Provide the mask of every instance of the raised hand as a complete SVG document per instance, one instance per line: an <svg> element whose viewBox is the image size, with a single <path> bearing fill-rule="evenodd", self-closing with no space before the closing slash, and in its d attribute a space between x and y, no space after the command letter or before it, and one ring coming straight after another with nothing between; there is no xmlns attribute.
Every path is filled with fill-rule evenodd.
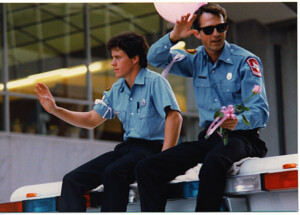
<svg viewBox="0 0 300 215"><path fill-rule="evenodd" d="M187 37L193 34L197 37L198 33L199 33L197 30L193 29L191 29L193 23L197 16L194 14L192 18L189 21L190 13L189 13L186 15L182 16L180 20L177 20L173 29L170 34L170 38L172 42L174 42Z"/></svg>
<svg viewBox="0 0 300 215"><path fill-rule="evenodd" d="M54 97L52 95L50 91L46 85L42 83L37 83L36 88L34 91L36 95L37 95L39 99L41 104L46 111L52 114L53 114L56 108L57 108Z"/></svg>

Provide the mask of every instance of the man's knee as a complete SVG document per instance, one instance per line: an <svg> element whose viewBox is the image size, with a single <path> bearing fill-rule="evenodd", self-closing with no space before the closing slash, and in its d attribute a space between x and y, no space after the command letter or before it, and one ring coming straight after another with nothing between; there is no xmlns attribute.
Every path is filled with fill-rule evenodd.
<svg viewBox="0 0 300 215"><path fill-rule="evenodd" d="M140 161L139 161L136 166L135 169L136 178L139 179L143 177L148 174L149 169L150 171L149 159L144 159Z"/></svg>
<svg viewBox="0 0 300 215"><path fill-rule="evenodd" d="M71 172L67 173L65 176L64 174L63 180L63 184L68 184L72 182L76 179L74 172Z"/></svg>
<svg viewBox="0 0 300 215"><path fill-rule="evenodd" d="M231 159L225 156L221 153L216 153L209 153L206 157L204 161L201 170L202 168L202 172L204 171L208 173L208 172L215 171L219 171L219 173L222 173L226 174L227 170L231 167L232 163Z"/></svg>
<svg viewBox="0 0 300 215"><path fill-rule="evenodd" d="M211 152L213 153L208 153L205 159L205 163L221 163L219 164L224 163L222 162L226 159L222 153L216 152Z"/></svg>
<svg viewBox="0 0 300 215"><path fill-rule="evenodd" d="M109 165L105 170L103 175L104 177L104 183L112 181L121 180L126 180L128 179L128 175L129 173L124 171L123 169L119 167L114 165Z"/></svg>

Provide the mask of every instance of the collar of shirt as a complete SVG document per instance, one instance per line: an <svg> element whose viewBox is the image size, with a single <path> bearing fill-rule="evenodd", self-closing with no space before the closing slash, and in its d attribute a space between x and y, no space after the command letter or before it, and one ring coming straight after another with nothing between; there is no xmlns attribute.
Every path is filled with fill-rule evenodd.
<svg viewBox="0 0 300 215"><path fill-rule="evenodd" d="M221 54L221 55L218 60L221 60L226 63L233 64L232 58L231 55L231 50L230 45L226 40L224 46L222 53Z"/></svg>
<svg viewBox="0 0 300 215"><path fill-rule="evenodd" d="M141 68L141 69L137 75L135 79L135 81L132 87L130 88L133 88L135 84L136 85L144 85L147 72L147 69L145 68ZM122 82L120 89L120 92L123 92L125 90L129 95L130 93L130 89L128 87L124 78L121 79L123 79Z"/></svg>
<svg viewBox="0 0 300 215"><path fill-rule="evenodd" d="M220 56L216 63L219 61L222 61L226 63L233 64L233 61L231 55L231 50L230 45L226 40L224 46L224 47ZM207 52L206 52L204 47L202 45L203 51L203 55L205 58L205 60L204 65L210 60L208 55Z"/></svg>

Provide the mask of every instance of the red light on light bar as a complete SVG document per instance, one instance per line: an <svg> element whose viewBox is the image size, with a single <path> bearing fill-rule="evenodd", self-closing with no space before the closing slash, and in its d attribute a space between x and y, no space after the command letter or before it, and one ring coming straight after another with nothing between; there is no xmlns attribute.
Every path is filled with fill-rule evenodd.
<svg viewBox="0 0 300 215"><path fill-rule="evenodd" d="M91 207L91 202L90 195L89 194L85 194L84 196L86 199L86 206L87 208Z"/></svg>
<svg viewBox="0 0 300 215"><path fill-rule="evenodd" d="M274 173L268 173L264 174L264 181L265 189L268 190L278 190L297 189L298 187L298 171L296 170L294 171L290 171Z"/></svg>
<svg viewBox="0 0 300 215"><path fill-rule="evenodd" d="M37 193L27 193L26 195L26 199L27 198L37 197L38 196Z"/></svg>
<svg viewBox="0 0 300 215"><path fill-rule="evenodd" d="M285 164L283 165L283 169L296 168L297 166L297 164L295 163L288 163L290 164Z"/></svg>
<svg viewBox="0 0 300 215"><path fill-rule="evenodd" d="M0 212L22 212L22 202L12 202L8 203L4 203L0 204Z"/></svg>

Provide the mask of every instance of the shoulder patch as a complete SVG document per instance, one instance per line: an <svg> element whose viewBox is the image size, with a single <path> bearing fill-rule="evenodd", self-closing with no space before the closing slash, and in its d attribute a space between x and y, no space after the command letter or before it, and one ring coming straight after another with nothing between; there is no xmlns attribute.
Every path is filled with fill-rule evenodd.
<svg viewBox="0 0 300 215"><path fill-rule="evenodd" d="M197 52L197 50L195 49L185 49L186 52L192 55L196 54Z"/></svg>
<svg viewBox="0 0 300 215"><path fill-rule="evenodd" d="M247 62L251 70L253 75L260 77L262 76L261 73L261 72L258 62L255 58L249 58L248 57Z"/></svg>

